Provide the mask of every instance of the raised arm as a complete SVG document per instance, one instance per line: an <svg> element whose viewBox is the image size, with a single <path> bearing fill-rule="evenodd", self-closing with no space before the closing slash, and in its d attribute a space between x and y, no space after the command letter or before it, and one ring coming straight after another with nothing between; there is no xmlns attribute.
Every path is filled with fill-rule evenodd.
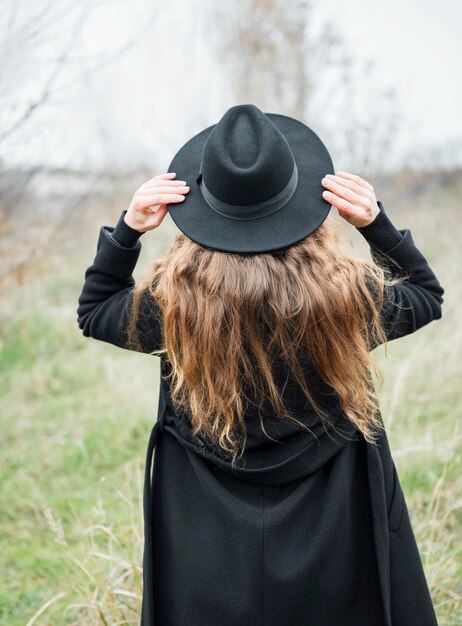
<svg viewBox="0 0 462 626"><path fill-rule="evenodd" d="M84 284L78 300L77 321L84 336L107 342L126 349L136 349L128 346L126 333L132 305L135 282L132 274L138 260L141 249L140 237L143 233L159 227L168 211L168 205L175 202L182 202L189 189L185 181L174 180L176 174L172 172L158 175L144 183L135 193L128 209L123 211L115 227L101 226L97 243L97 252L92 264L85 271ZM140 344L136 351L149 353L162 347L162 315L158 306L148 293L143 292L140 302L140 311L137 322L137 328Z"/></svg>
<svg viewBox="0 0 462 626"><path fill-rule="evenodd" d="M357 229L369 243L373 260L387 266L395 276L410 275L405 281L391 287L385 286L384 301L381 316L388 341L411 334L432 321L441 318L444 290L421 251L417 248L409 229L397 229L387 215L381 202L376 199L373 185L356 175L345 172L337 172L337 175L327 175L321 182L327 188L323 193L324 198L338 209L340 215ZM371 350L380 344L371 345Z"/></svg>
<svg viewBox="0 0 462 626"><path fill-rule="evenodd" d="M101 226L97 243L97 252L92 264L86 269L82 290L78 299L77 318L78 325L84 336L107 342L127 350L124 332L129 316L135 282L132 274L136 265L141 249L140 232L130 227L124 220L126 209L121 214L118 222L115 227ZM147 298L142 299L138 328L142 352L148 353L159 348L161 341L161 315L155 303Z"/></svg>
<svg viewBox="0 0 462 626"><path fill-rule="evenodd" d="M384 303L381 314L388 341L413 333L430 322L442 318L442 309L444 289L422 253L415 244L410 229L396 229L385 211L382 202L377 201L380 211L372 223L364 227L356 228L367 241L370 247L372 259L386 265L395 276L410 275L406 281L400 284L385 288Z"/></svg>

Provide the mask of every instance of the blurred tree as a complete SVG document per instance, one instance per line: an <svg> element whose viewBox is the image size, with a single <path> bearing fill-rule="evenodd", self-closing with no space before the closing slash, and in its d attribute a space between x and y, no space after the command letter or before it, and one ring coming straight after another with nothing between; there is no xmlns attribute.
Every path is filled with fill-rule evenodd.
<svg viewBox="0 0 462 626"><path fill-rule="evenodd" d="M309 0L296 0L290 4L281 0L226 0L212 5L211 16L216 28L210 28L212 39L219 52L220 62L228 73L234 96L237 101L254 103L262 109L270 112L275 105L280 109L295 117L304 117L308 102L310 87L308 66L307 41L305 32L311 9Z"/></svg>
<svg viewBox="0 0 462 626"><path fill-rule="evenodd" d="M148 32L157 16L155 5L145 16L140 26L126 38L114 42L109 50L102 49L94 54L83 55L80 45L86 23L91 20L95 10L109 0L81 0L77 3L67 0L56 3L49 0L40 0L27 4L10 0L5 2L0 13L0 53L2 60L0 75L0 105L2 114L0 120L0 245L0 282L10 277L22 282L29 268L47 253L47 243L52 241L96 187L104 172L83 173L80 177L77 193L75 180L81 173L72 171L64 162L60 168L45 167L41 164L15 166L6 158L13 153L27 159L36 135L47 131L53 124L55 107L61 97L76 83L105 65L114 64ZM47 186L49 178L62 177L62 194L57 212L48 205L42 213L39 209L41 193ZM44 142L48 150L52 151L56 146Z"/></svg>
<svg viewBox="0 0 462 626"><path fill-rule="evenodd" d="M303 120L325 140L334 159L334 164L345 163L340 167L369 176L380 174L393 159L400 119L395 90L388 88L380 93L371 87L373 63L369 60L363 68L348 50L348 46L332 22L328 21L319 26L316 11L316 3L311 0L298 0L288 3L283 0L224 0L211 6L209 31L212 45L218 54L220 65L229 76L232 93L236 102L251 102L268 112L280 112ZM368 97L374 100L364 107Z"/></svg>

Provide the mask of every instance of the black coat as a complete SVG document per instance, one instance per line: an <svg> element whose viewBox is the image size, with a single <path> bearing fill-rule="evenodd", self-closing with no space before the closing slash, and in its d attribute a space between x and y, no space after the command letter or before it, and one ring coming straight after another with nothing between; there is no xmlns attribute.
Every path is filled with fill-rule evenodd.
<svg viewBox="0 0 462 626"><path fill-rule="evenodd" d="M292 388L286 400L312 428L316 437L297 431L296 425L269 415L265 428L271 437L285 443L273 442L262 433L258 420L249 419L246 453L235 472L219 451L200 451L191 436L188 418L174 411L164 375L169 372L162 356L157 420L151 432L146 458L144 494L145 533L143 579L142 626L299 626L434 626L437 622L405 500L385 432L375 446L367 443L333 400L330 409L336 419L337 433L328 434L319 427L315 416L304 410L304 400ZM116 228L101 225L94 262L87 268L77 311L79 326L84 335L124 348L123 335L135 282L132 275L141 249L140 235L125 225L123 211ZM444 290L416 245L409 229L397 230L379 202L381 211L372 224L358 230L370 244L373 258L394 259L396 272L413 270L410 280L387 290L383 316L389 341L408 334L441 317ZM139 324L143 352L147 353L161 346L160 312L145 300ZM313 371L306 371L314 385L321 384Z"/></svg>

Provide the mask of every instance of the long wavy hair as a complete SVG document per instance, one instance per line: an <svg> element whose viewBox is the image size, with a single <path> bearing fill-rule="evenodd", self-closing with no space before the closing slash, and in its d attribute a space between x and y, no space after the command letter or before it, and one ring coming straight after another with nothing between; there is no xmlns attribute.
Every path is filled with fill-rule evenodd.
<svg viewBox="0 0 462 626"><path fill-rule="evenodd" d="M165 259L152 261L147 277L134 287L130 318L127 328L127 345L138 347L137 323L142 295L152 297L162 312L162 347L151 354L165 355L171 367L169 376L172 401L177 409L190 412L193 436L206 438L232 456L234 462L244 451L246 427L245 418L249 389L253 397L268 402L276 415L297 422L301 428L306 428L283 403L281 392L274 378L272 363L275 355L282 359L322 422L329 428L332 418L317 401L309 386L303 361L306 356L320 378L337 393L343 411L368 442L373 443L383 427L377 398L371 379L371 371L383 382L382 372L371 356L372 348L387 342L381 316L385 289L406 279L391 272L385 263L362 258L342 248L342 235L337 223L329 215L322 225L300 242L279 251L255 254L237 254L204 248L181 233L176 234ZM244 443L239 451L239 442L242 435Z"/></svg>

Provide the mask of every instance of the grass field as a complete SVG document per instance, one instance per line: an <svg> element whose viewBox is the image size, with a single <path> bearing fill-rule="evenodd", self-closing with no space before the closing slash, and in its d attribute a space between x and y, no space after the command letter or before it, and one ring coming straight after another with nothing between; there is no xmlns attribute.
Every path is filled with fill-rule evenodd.
<svg viewBox="0 0 462 626"><path fill-rule="evenodd" d="M0 360L2 488L0 554L0 623L10 626L138 624L141 593L142 519L142 479L147 442L157 408L158 359L84 338L77 326L75 311L86 267L92 262L100 220L96 219L84 244L63 256L55 254L20 287L9 287L2 297ZM462 330L459 313L462 300L459 228L461 181L449 189L431 189L410 206L383 202L398 228L410 227L415 241L423 251L446 291L442 319L401 340L389 343L387 359L382 346L374 352L386 378L383 387L376 385L393 452L441 626L462 625L462 402L461 363ZM152 250L147 234L135 277L143 270ZM354 241L363 252L361 235L353 233Z"/></svg>

